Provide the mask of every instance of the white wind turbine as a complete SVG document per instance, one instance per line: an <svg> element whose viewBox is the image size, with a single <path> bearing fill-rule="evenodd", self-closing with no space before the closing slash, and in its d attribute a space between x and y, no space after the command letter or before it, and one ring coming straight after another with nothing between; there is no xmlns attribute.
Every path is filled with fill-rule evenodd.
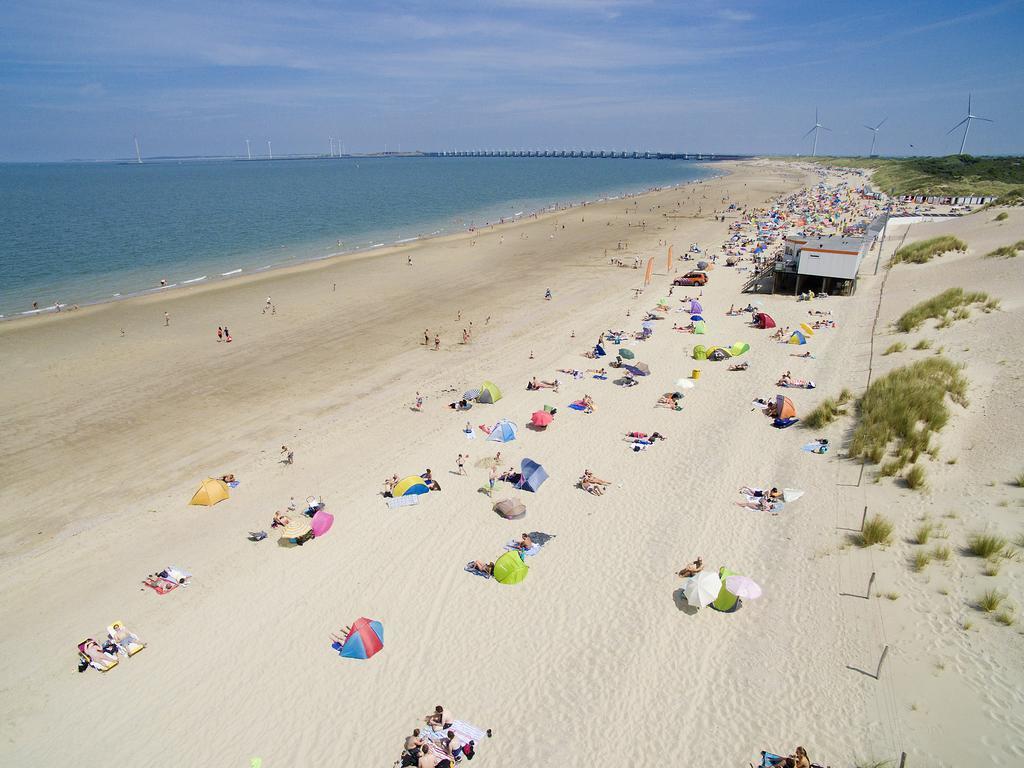
<svg viewBox="0 0 1024 768"><path fill-rule="evenodd" d="M815 122L812 128L808 132L804 134L803 138L805 138L813 132L814 136L812 151L812 157L816 156L816 150L819 132L821 130L831 131L831 129L823 126L819 121L817 107L815 113Z"/></svg>
<svg viewBox="0 0 1024 768"><path fill-rule="evenodd" d="M966 141L972 120L979 120L987 122L994 122L993 120L986 118L974 115L971 108L971 96L969 93L968 108L966 117L949 130L946 135L948 135L959 128L962 125L966 124L964 133L959 152L961 156L964 152Z"/></svg>
<svg viewBox="0 0 1024 768"><path fill-rule="evenodd" d="M882 125L887 121L887 117L873 127L869 125L864 125L864 127L873 132L871 147L869 151L869 157L874 157L874 151L878 132Z"/></svg>

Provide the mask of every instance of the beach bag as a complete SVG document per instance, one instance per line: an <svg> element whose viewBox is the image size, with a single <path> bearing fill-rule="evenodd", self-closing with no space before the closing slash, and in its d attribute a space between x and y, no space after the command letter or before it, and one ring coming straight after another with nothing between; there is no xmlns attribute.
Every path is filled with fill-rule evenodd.
<svg viewBox="0 0 1024 768"><path fill-rule="evenodd" d="M462 756L471 761L475 756L475 741L471 740L468 744L464 745L462 749Z"/></svg>

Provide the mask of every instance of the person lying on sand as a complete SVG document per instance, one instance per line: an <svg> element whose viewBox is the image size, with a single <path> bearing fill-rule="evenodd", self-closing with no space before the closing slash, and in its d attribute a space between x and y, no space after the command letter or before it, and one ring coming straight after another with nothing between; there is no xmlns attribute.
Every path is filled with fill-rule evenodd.
<svg viewBox="0 0 1024 768"><path fill-rule="evenodd" d="M669 407L675 410L682 410L678 401L684 397L683 393L677 392L668 393L660 397L656 404L658 406L664 406Z"/></svg>
<svg viewBox="0 0 1024 768"><path fill-rule="evenodd" d="M588 469L586 469L580 479L580 483L582 488L595 495L603 495L604 491L603 486L611 485L611 482L597 477Z"/></svg>
<svg viewBox="0 0 1024 768"><path fill-rule="evenodd" d="M763 496L753 501L735 502L737 506L758 511L772 512L774 514L778 514L774 512L775 506L774 502L767 497Z"/></svg>
<svg viewBox="0 0 1024 768"><path fill-rule="evenodd" d="M472 570L487 576L492 576L494 569L494 562L485 562L478 560L468 563L468 567Z"/></svg>
<svg viewBox="0 0 1024 768"><path fill-rule="evenodd" d="M222 482L229 483L236 482L236 478L234 474L230 473L224 475L219 478Z"/></svg>
<svg viewBox="0 0 1024 768"><path fill-rule="evenodd" d="M767 498L773 501L782 499L783 495L782 493L778 488L774 487L767 491L760 489L756 489L746 486L739 488L740 493L757 498Z"/></svg>
<svg viewBox="0 0 1024 768"><path fill-rule="evenodd" d="M603 376L607 375L607 372L605 368L600 368L598 369L587 369L587 373L591 373L596 375Z"/></svg>
<svg viewBox="0 0 1024 768"><path fill-rule="evenodd" d="M288 526L287 525L291 522L289 518L279 511L275 511L274 516L273 514L272 528Z"/></svg>
<svg viewBox="0 0 1024 768"><path fill-rule="evenodd" d="M633 432L626 433L627 438L632 438L635 440L647 440L652 443L658 440L666 440L667 437L656 431L649 435L646 433L635 431Z"/></svg>
<svg viewBox="0 0 1024 768"><path fill-rule="evenodd" d="M742 363L734 364L729 366L728 369L730 371L747 371L749 364L747 361Z"/></svg>
<svg viewBox="0 0 1024 768"><path fill-rule="evenodd" d="M559 382L557 379L553 381L541 381L534 377L528 385L527 390L538 390L542 388L550 388L557 392L559 386Z"/></svg>
<svg viewBox="0 0 1024 768"><path fill-rule="evenodd" d="M682 326L674 324L672 329L675 330L690 333L694 333L695 329L694 323L691 322L685 326Z"/></svg>
<svg viewBox="0 0 1024 768"><path fill-rule="evenodd" d="M583 372L575 369L558 369L558 373L559 372L565 373L571 376L575 379L579 379L583 378Z"/></svg>
<svg viewBox="0 0 1024 768"><path fill-rule="evenodd" d="M810 768L811 764L806 751L802 746L797 746L794 754L778 759L770 764L779 768Z"/></svg>
<svg viewBox="0 0 1024 768"><path fill-rule="evenodd" d="M702 557L697 557L695 560L689 563L676 574L681 577L692 577L703 570L703 561Z"/></svg>
<svg viewBox="0 0 1024 768"><path fill-rule="evenodd" d="M814 357L810 351L800 354L791 354L791 356L799 358L808 359L814 359Z"/></svg>
<svg viewBox="0 0 1024 768"><path fill-rule="evenodd" d="M462 411L468 410L472 408L472 405L465 399L461 399L461 400L454 402L448 404L448 407L453 410Z"/></svg>
<svg viewBox="0 0 1024 768"><path fill-rule="evenodd" d="M344 643L351 631L351 626L346 625L337 632L330 635L331 639L339 644L344 644Z"/></svg>

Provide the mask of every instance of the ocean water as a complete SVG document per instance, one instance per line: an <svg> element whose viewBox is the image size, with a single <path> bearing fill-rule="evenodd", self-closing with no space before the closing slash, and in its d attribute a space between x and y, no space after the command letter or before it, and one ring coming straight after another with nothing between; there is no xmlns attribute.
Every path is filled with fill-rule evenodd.
<svg viewBox="0 0 1024 768"><path fill-rule="evenodd" d="M32 310L33 301L43 310L56 304L86 304L158 289L161 278L171 286L217 279L423 236L450 233L562 203L596 199L706 178L714 172L691 161L551 158L343 158L315 160L249 161L171 161L139 163L0 164L0 315L10 318Z"/></svg>

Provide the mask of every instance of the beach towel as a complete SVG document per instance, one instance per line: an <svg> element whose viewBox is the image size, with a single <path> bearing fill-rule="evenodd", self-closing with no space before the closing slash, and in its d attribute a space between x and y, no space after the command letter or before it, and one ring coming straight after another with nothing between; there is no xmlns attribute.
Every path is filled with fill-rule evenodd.
<svg viewBox="0 0 1024 768"><path fill-rule="evenodd" d="M258 531L256 532L249 532L248 539L253 542L258 542L263 540L268 537L268 533L265 531Z"/></svg>
<svg viewBox="0 0 1024 768"><path fill-rule="evenodd" d="M396 498L392 497L385 498L387 505L392 509L407 506L417 505L419 502L420 494L415 494Z"/></svg>
<svg viewBox="0 0 1024 768"><path fill-rule="evenodd" d="M593 374L593 379L602 380L607 380L609 376L605 375L599 375L595 374L594 376Z"/></svg>
<svg viewBox="0 0 1024 768"><path fill-rule="evenodd" d="M453 731L460 742L466 744L472 741L478 744L488 735L487 732L469 723L460 720L456 720L446 729L441 729L435 730L431 725L421 729L421 735L431 742L438 742L445 738L448 730Z"/></svg>
<svg viewBox="0 0 1024 768"><path fill-rule="evenodd" d="M464 570L470 574L488 579L492 578L491 575L479 570L474 567L474 563L471 561L466 564Z"/></svg>
<svg viewBox="0 0 1024 768"><path fill-rule="evenodd" d="M813 441L804 445L801 450L812 453L821 454L828 452L828 444L817 441Z"/></svg>
<svg viewBox="0 0 1024 768"><path fill-rule="evenodd" d="M567 407L579 411L584 411L586 408L585 404L581 401L577 401L572 403Z"/></svg>
<svg viewBox="0 0 1024 768"><path fill-rule="evenodd" d="M545 544L555 537L551 535L541 532L529 532L530 539L534 542L534 546L526 550L519 550L516 539L511 540L503 547L507 551L519 551L525 556L533 556L537 555Z"/></svg>
<svg viewBox="0 0 1024 768"><path fill-rule="evenodd" d="M785 419L775 418L772 423L772 426L778 429L782 429L787 428L800 421L795 417L791 417Z"/></svg>
<svg viewBox="0 0 1024 768"><path fill-rule="evenodd" d="M765 410L768 406L768 403L762 403L757 401L753 401L753 406L761 410Z"/></svg>
<svg viewBox="0 0 1024 768"><path fill-rule="evenodd" d="M142 583L147 587L151 589L160 595L166 594L180 586L177 582L172 581L159 577L147 577Z"/></svg>
<svg viewBox="0 0 1024 768"><path fill-rule="evenodd" d="M482 424L477 427L483 432L488 435L490 435L492 430L492 428L487 426L487 425Z"/></svg>
<svg viewBox="0 0 1024 768"><path fill-rule="evenodd" d="M229 487L234 488L236 488L240 485L240 481L234 480L236 481L232 481L228 482Z"/></svg>

